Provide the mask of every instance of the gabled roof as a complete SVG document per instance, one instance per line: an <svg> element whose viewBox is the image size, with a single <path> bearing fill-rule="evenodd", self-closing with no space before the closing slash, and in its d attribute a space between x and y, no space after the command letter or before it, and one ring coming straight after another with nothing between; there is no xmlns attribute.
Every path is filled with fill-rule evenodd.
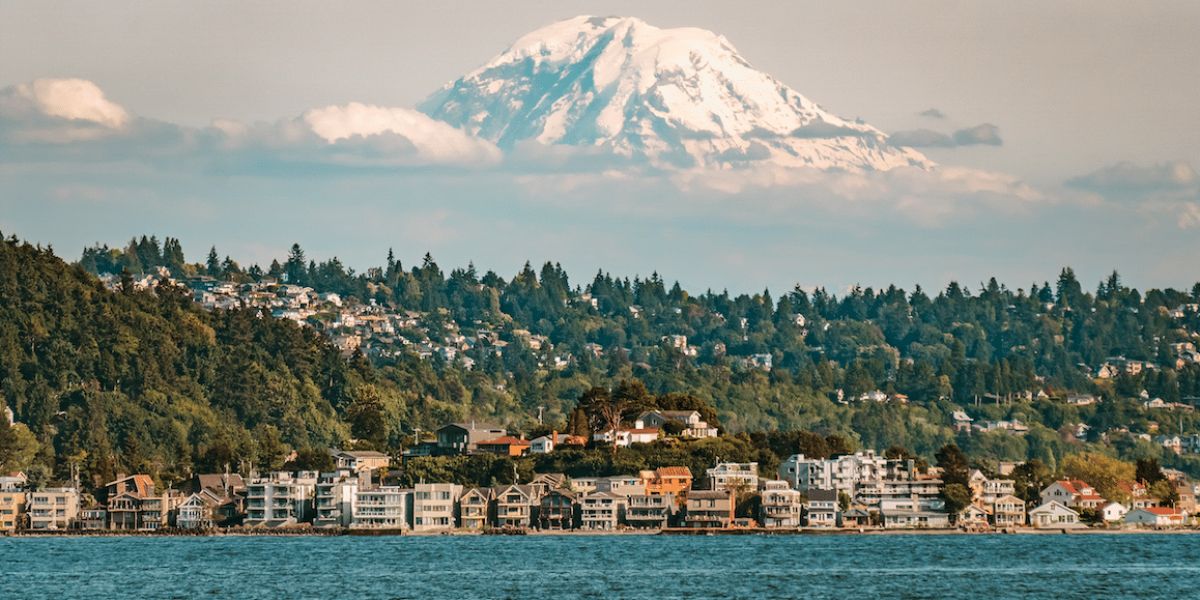
<svg viewBox="0 0 1200 600"><path fill-rule="evenodd" d="M676 477L693 477L689 467L685 466L667 466L665 467L660 467L654 471L658 476L663 477L667 476Z"/></svg>
<svg viewBox="0 0 1200 600"><path fill-rule="evenodd" d="M1176 509L1165 507L1145 507L1134 510L1140 510L1159 516L1172 516L1181 515L1181 513Z"/></svg>
<svg viewBox="0 0 1200 600"><path fill-rule="evenodd" d="M477 446L530 446L530 441L511 436L502 436L497 438L481 441L477 443Z"/></svg>
<svg viewBox="0 0 1200 600"><path fill-rule="evenodd" d="M808 491L807 496L810 502L813 501L823 502L836 501L839 499L837 490L827 490L814 488Z"/></svg>

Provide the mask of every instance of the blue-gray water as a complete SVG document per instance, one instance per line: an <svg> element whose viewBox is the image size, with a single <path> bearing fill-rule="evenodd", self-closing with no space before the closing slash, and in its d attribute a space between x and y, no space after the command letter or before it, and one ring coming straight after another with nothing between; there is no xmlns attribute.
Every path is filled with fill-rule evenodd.
<svg viewBox="0 0 1200 600"><path fill-rule="evenodd" d="M752 536L664 537L658 536L402 537L31 538L0 538L0 599L203 598L550 598L987 598L1200 598L1200 535L883 536L831 535L827 536Z"/></svg>

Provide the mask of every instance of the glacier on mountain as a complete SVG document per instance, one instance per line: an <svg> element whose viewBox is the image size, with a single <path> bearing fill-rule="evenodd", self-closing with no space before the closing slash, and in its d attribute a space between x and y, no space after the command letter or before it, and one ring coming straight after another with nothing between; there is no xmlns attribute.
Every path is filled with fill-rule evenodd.
<svg viewBox="0 0 1200 600"><path fill-rule="evenodd" d="M697 28L662 29L635 18L580 16L530 32L486 64L438 90L418 107L422 112L508 150L522 142L602 148L665 169L725 169L752 166L808 167L825 170L884 171L899 167L931 168L934 164L914 149L889 144L887 135L870 125L836 116L774 78L752 67L723 36Z"/></svg>

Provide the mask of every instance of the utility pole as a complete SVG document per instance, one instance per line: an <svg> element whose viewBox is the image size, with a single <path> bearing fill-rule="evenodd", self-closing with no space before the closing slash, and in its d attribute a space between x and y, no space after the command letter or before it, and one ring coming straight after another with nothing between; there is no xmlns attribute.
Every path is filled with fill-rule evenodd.
<svg viewBox="0 0 1200 600"><path fill-rule="evenodd" d="M542 425L543 421L543 412L546 407L544 405L540 405L539 407L538 405L538 414L537 418L539 426L540 425Z"/></svg>

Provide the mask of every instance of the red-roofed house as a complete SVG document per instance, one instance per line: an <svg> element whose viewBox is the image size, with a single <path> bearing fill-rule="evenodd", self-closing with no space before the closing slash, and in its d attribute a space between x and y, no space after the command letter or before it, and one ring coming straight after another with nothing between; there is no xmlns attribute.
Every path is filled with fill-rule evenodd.
<svg viewBox="0 0 1200 600"><path fill-rule="evenodd" d="M1107 503L1105 499L1097 493L1093 487L1081 480L1059 480L1054 482L1041 491L1040 496L1043 504L1054 501L1074 509L1100 509Z"/></svg>
<svg viewBox="0 0 1200 600"><path fill-rule="evenodd" d="M523 455L528 452L531 446L531 441L510 436L503 436L491 440L481 441L476 444L478 451L510 456L514 457Z"/></svg>
<svg viewBox="0 0 1200 600"><path fill-rule="evenodd" d="M1185 522L1185 516L1177 509L1164 507L1147 507L1130 510L1125 516L1125 523L1136 526L1169 527L1182 526Z"/></svg>

